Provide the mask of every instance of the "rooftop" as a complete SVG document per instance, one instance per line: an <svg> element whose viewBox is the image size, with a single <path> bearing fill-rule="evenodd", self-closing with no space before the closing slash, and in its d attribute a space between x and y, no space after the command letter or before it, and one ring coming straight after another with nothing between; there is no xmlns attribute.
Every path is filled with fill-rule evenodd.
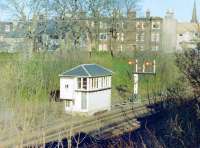
<svg viewBox="0 0 200 148"><path fill-rule="evenodd" d="M182 23L177 23L177 32L178 34L188 32L197 32L199 27L199 24L192 23L186 22L180 22Z"/></svg>
<svg viewBox="0 0 200 148"><path fill-rule="evenodd" d="M95 64L84 64L77 66L61 74L60 76L76 77L95 77L106 76L110 76L112 75L112 71L102 66Z"/></svg>

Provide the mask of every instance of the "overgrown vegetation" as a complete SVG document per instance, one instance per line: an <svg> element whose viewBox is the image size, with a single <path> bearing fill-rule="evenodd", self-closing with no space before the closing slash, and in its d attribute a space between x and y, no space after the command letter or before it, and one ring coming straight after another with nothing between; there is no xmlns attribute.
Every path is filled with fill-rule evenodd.
<svg viewBox="0 0 200 148"><path fill-rule="evenodd" d="M87 52L73 51L69 51L61 54L59 52L55 53L45 53L35 54L29 59L25 59L18 54L14 55L4 54L1 55L1 76L0 81L2 86L0 90L1 92L1 97L16 100L16 99L20 101L25 100L31 100L48 101L49 96L51 91L59 89L59 74L66 70L75 66L82 63L95 63L100 64L106 67L111 69L114 73L113 74L112 87L113 85L113 100L120 98L119 94L116 88L120 86L125 86L124 95L124 99L131 95L132 89L132 72L133 68L128 65L128 60L133 57L142 63L143 63L144 59L148 59L147 56L141 56L147 54L150 60L156 58L157 62L157 75L153 76L141 76L140 87L140 92L143 97L145 97L150 94L159 93L169 86L178 77L178 73L176 68L173 62L174 61L174 57L170 55L165 55L159 52L157 57L148 53L134 54L128 56L123 53L119 53L115 58L111 57L109 53L92 53L91 58Z"/></svg>
<svg viewBox="0 0 200 148"><path fill-rule="evenodd" d="M174 56L158 52L156 57L154 53L149 52L133 53L134 52L119 53L113 58L110 53L104 52L93 52L91 57L88 52L80 51L72 51L61 52L59 51L52 53L39 53L33 54L31 58L24 58L24 56L19 54L0 54L1 61L0 66L0 71L1 75L0 80L0 84L1 104L3 107L1 112L4 114L3 119L0 118L0 129L3 131L0 133L4 135L9 133L8 129L14 129L13 131L17 133L26 129L38 128L48 123L65 119L66 115L64 112L62 103L49 102L51 91L59 90L59 74L70 68L83 63L97 63L109 68L113 71L112 88L112 102L115 103L124 101L131 95L133 87L132 77L131 76L133 68L128 63L128 59L136 59L136 58L142 62L147 58L150 60L156 58L157 62L157 74L154 76L140 76L140 83L139 81L140 88L139 92L144 99L149 96L160 94L166 90L175 80L179 75L174 63Z"/></svg>
<svg viewBox="0 0 200 148"><path fill-rule="evenodd" d="M184 75L185 77L190 83L193 89L193 91L198 97L200 94L200 65L200 45L198 45L199 47L198 47L199 49L195 49L189 50L184 51L183 53L177 54L177 58L176 63L177 61L177 66L179 67L181 71Z"/></svg>
<svg viewBox="0 0 200 148"><path fill-rule="evenodd" d="M200 87L199 78L199 62L200 58L198 49L194 49L192 50L187 50L181 53L178 53L175 58L176 62L172 63L167 60L165 69L169 71L169 73L165 71L159 71L170 75L171 79L166 78L165 80L169 82L168 85L164 84L164 86L167 86L165 90L166 94L163 96L164 102L157 104L152 105L152 107L160 111L162 111L153 116L147 117L140 119L142 126L139 130L124 134L124 135L96 143L91 145L91 147L97 147L103 144L103 147L119 147L142 148L150 147L153 148L198 148L200 145L200 130L199 126L200 122L200 114L199 91L199 85ZM175 65L169 65L172 64L176 64L179 69L181 74L173 77L174 73L174 69Z"/></svg>

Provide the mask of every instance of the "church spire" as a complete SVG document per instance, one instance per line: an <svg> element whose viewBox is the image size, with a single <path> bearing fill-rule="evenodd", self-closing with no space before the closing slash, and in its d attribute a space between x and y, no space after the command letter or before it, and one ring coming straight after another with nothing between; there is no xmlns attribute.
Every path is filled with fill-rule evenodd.
<svg viewBox="0 0 200 148"><path fill-rule="evenodd" d="M196 1L194 1L194 4L192 18L191 23L198 23L197 16L196 3Z"/></svg>

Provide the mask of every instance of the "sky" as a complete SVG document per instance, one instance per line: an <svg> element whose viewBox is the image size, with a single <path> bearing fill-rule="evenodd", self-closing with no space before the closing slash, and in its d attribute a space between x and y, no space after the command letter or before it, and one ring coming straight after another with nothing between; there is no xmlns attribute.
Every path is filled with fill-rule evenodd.
<svg viewBox="0 0 200 148"><path fill-rule="evenodd" d="M139 5L140 10L139 15L144 15L144 13L148 8L151 12L151 15L154 16L159 16L164 17L167 10L170 9L174 10L176 18L180 21L190 21L192 16L192 12L194 1L195 0L141 0L141 3L140 1ZM0 6L0 20L4 20L8 18L9 18L9 14L6 12L5 8L6 4L6 0L0 0L0 4L3 3L5 4L2 6ZM200 9L200 0L196 0L197 10L197 15L199 15Z"/></svg>
<svg viewBox="0 0 200 148"><path fill-rule="evenodd" d="M180 21L190 21L192 17L192 13L194 2L194 0L143 0L140 3L141 13L143 10L143 12L147 10L148 8L151 12L153 17L154 16L159 16L163 17L168 9L173 9L175 13L176 18ZM200 7L200 0L196 0L197 10L197 14L199 17Z"/></svg>

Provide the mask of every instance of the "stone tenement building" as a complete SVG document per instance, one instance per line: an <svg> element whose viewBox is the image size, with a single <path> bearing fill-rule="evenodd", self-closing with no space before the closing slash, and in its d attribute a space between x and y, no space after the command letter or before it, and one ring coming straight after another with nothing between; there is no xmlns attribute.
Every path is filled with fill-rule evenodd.
<svg viewBox="0 0 200 148"><path fill-rule="evenodd" d="M149 50L153 51L162 50L166 52L172 52L181 51L184 49L192 49L196 47L196 43L200 41L200 23L198 22L197 15L196 3L194 1L194 5L192 13L191 22L180 22L175 18L175 14L172 10L168 10L164 18L150 16L150 11L147 11L145 17L137 17L135 12L129 12L127 17L123 17L117 21L117 26L121 26L116 28L117 39L116 41L111 38L109 32L104 31L99 33L99 50L108 50L110 49L120 51L125 50L123 51L130 50ZM109 25L111 21L107 21ZM113 43L116 47L112 47Z"/></svg>
<svg viewBox="0 0 200 148"><path fill-rule="evenodd" d="M38 38L36 44L37 42L38 49L51 50L55 50L62 47L69 49L78 48L88 50L90 51L94 49L100 51L111 51L115 52L124 51L145 50L154 51L161 50L168 52L180 51L186 48L195 48L196 43L200 38L200 29L197 17L196 3L194 3L191 22L178 22L173 11L167 11L165 18L151 16L150 11L146 11L146 15L143 17L137 17L136 11L129 11L126 17L116 10L113 13L111 17L104 17L99 14L94 17L89 17L83 12L77 15L79 18L65 18L65 20L56 17L49 20L45 25L43 20L39 19L38 26L35 30ZM4 22L0 22L0 51L9 52L15 52L22 49L26 49L25 43L23 43L26 37L27 26L20 28L20 23Z"/></svg>
<svg viewBox="0 0 200 148"><path fill-rule="evenodd" d="M87 50L95 49L99 51L108 51L112 50L114 52L118 51L149 50L158 50L162 48L162 37L163 23L163 19L159 17L154 17L150 16L150 11L147 11L145 17L137 17L136 12L130 11L126 18L120 13L118 11L114 11L111 17L105 17L99 16L94 18L86 16L86 13L81 13L80 17L81 23L77 23L73 26L78 25L76 29L78 28L78 35L76 32L76 41L74 41L73 33L67 32L65 34L66 38L58 38L62 40L67 39L67 45L65 44L68 48L75 48L73 47L83 48ZM19 26L11 22L7 23L2 22L0 26L0 45L2 46L0 50L8 51L12 50L12 52L17 51L18 48L21 49L19 43L22 43L23 39L25 39L26 30L22 28L20 29L16 29L12 26ZM43 45L43 43L48 43L49 46L52 41L54 46L59 48L59 43L61 43L56 37L56 41L54 36L61 36L56 32L60 32L55 29L61 28L60 23L55 23L61 20L53 19L54 20L48 20L47 30L44 26L42 30L40 21L37 28L37 32L41 32L38 37L41 43L38 43L38 46ZM51 22L55 22L52 28ZM44 38L49 40L40 40L47 36L49 36ZM42 46L36 48L44 48ZM66 27L68 26L66 20ZM78 43L78 46L74 45Z"/></svg>
<svg viewBox="0 0 200 148"><path fill-rule="evenodd" d="M111 50L116 51L139 50L151 50L156 51L162 48L162 39L163 23L163 19L159 17L151 17L150 15L150 11L147 11L145 17L138 17L136 16L136 12L132 11L133 12L129 12L127 18L124 17L119 15L112 19L113 18L101 19L101 20L99 24L99 41L98 39L99 48L98 46L99 51L107 51L111 49Z"/></svg>
<svg viewBox="0 0 200 148"><path fill-rule="evenodd" d="M132 34L135 36L134 45L133 44L134 48L132 49L141 50L149 50L156 51L162 48L162 33L163 27L162 29L163 23L163 19L159 17L151 17L150 15L150 11L147 11L146 13L146 17L142 18L143 17L138 17L137 19L136 15L134 19L135 24L133 24L134 26L130 25L130 30L131 28L131 26L135 28L132 29L135 30L135 34ZM127 41L129 39L128 35L127 37Z"/></svg>

